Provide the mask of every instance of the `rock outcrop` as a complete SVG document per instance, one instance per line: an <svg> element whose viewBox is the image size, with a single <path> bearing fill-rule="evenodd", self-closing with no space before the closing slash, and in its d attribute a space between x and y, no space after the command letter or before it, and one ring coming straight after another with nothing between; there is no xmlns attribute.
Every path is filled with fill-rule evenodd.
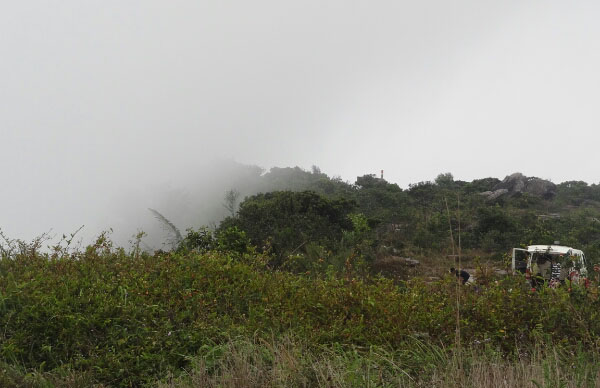
<svg viewBox="0 0 600 388"><path fill-rule="evenodd" d="M505 195L511 196L525 193L541 197L545 199L551 199L556 193L556 185L549 181L534 177L527 177L520 173L515 173L508 176L501 182L495 185L492 191L488 191L480 193L481 195L486 196L488 200L493 200Z"/></svg>
<svg viewBox="0 0 600 388"><path fill-rule="evenodd" d="M482 196L486 196L487 198L485 199L489 200L493 200L509 192L509 190L505 189L497 189L499 190L489 191L488 191L480 193Z"/></svg>

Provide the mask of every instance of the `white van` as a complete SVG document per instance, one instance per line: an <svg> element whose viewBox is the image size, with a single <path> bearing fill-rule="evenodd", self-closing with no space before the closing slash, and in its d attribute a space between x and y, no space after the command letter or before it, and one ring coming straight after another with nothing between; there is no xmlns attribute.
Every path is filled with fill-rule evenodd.
<svg viewBox="0 0 600 388"><path fill-rule="evenodd" d="M551 281L555 279L562 282L567 279L576 282L587 277L587 271L585 257L584 253L580 250L565 246L557 245L530 245L526 249L520 248L513 248L512 257L512 265L513 273L520 272L525 274L527 278L531 280L534 285L539 281Z"/></svg>

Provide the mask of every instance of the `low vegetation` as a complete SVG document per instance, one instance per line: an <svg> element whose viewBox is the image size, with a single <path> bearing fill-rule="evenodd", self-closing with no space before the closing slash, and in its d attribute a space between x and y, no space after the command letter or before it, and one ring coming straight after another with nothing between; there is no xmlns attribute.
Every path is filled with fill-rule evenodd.
<svg viewBox="0 0 600 388"><path fill-rule="evenodd" d="M439 375L436 365L456 357L456 331L457 297L460 297L460 342L467 353L460 355L462 364L474 365L478 353L515 361L543 345L532 364L541 365L556 352L592 360L584 368L593 368L600 331L600 303L596 294L585 288L531 290L521 277L505 277L477 287L458 286L451 276L432 284L416 280L398 283L379 277L364 277L354 271L350 260L345 271L305 275L269 269L269 258L261 254L230 251L184 252L146 254L113 248L103 236L83 252L55 255L30 251L0 260L0 355L4 370L2 385L17 386L33 379L114 386L193 384L199 379L209 385L223 379L234 379L232 373L246 373L258 367L263 375L256 375L256 386L265 383L284 386L288 378L299 386L323 385L335 377L338 386L357 386L372 378L372 384L410 384L449 377ZM460 378L468 378L470 371L458 367L453 373L467 373ZM593 370L585 370L585 378L595 379Z"/></svg>
<svg viewBox="0 0 600 388"><path fill-rule="evenodd" d="M238 191L228 191L226 207L230 214L214 231L205 227L182 232L156 209L152 212L173 231L168 250L146 252L140 249L141 232L129 250L114 246L106 233L84 249L69 249L73 236L46 250L41 238L29 244L1 236L0 259L0 386L41 386L280 387L372 387L471 386L592 387L600 385L600 319L599 278L593 267L600 243L596 186L578 184L558 185L551 196L512 195L494 198L495 179L456 183L449 173L406 190L369 175L358 178L354 186L328 177L316 169L311 172L279 169L263 177L284 187L286 173L293 173L296 191L283 190L249 196L237 206ZM563 287L533 289L521 275L500 274L499 269L506 269L508 248L514 244L550 243L557 239L587 251L592 277L587 287L566 283ZM464 286L446 271L455 260L453 249L477 268L477 283ZM413 269L386 270L385 264L400 256L418 258L421 264Z"/></svg>

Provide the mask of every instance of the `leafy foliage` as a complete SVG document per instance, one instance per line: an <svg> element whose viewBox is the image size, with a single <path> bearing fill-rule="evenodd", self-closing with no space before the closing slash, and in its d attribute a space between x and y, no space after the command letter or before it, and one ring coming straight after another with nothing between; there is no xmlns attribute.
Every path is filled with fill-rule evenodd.
<svg viewBox="0 0 600 388"><path fill-rule="evenodd" d="M162 214L155 209L149 208L149 210L162 225L164 229L168 232L169 235L168 242L173 248L177 247L181 242L183 238L181 233L179 229L168 219Z"/></svg>
<svg viewBox="0 0 600 388"><path fill-rule="evenodd" d="M429 284L418 280L397 284L383 278L358 278L351 266L343 273L325 273L316 277L268 270L268 257L254 253L237 254L232 251L196 253L129 254L113 247L109 240L102 236L84 251L56 257L40 253L15 254L0 261L0 362L29 370L74 370L93 382L117 386L149 384L159 378L188 366L192 357L237 336L269 338L291 335L313 346L338 343L360 346L390 346L396 349L408 349L410 337L426 338L429 342L452 346L455 336L456 292L461 296L461 335L464 343L486 342L506 352L541 341L595 347L600 330L600 307L596 282L591 289L544 289L532 292L520 277L509 277L474 290L468 287L457 287L453 277ZM364 220L355 216L356 231L363 230ZM240 234L232 230L236 242Z"/></svg>
<svg viewBox="0 0 600 388"><path fill-rule="evenodd" d="M238 228L246 233L252 244L262 247L269 246L276 258L276 264L280 264L285 256L296 252L309 242L320 244L327 248L332 249L341 238L343 230L352 230L352 222L347 216L355 206L353 202L343 199L331 200L310 191L299 192L284 191L256 195L248 198L242 202L236 217L227 219L222 222L220 229L225 230L231 227Z"/></svg>

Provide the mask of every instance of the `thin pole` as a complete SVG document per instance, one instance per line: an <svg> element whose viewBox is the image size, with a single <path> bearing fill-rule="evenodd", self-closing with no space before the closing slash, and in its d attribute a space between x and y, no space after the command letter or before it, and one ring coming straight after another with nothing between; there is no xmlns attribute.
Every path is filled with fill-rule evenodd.
<svg viewBox="0 0 600 388"><path fill-rule="evenodd" d="M461 354L460 321L460 290L459 285L460 281L461 261L461 251L460 222L460 198L458 195L458 207L457 211L458 225L458 255L455 254L455 244L453 236L453 233L449 208L446 197L444 197L448 218L451 242L452 244L452 249L455 265L458 257L457 271L459 276L456 277L456 327L455 334L456 354L456 358L458 373L459 384L462 379L462 363Z"/></svg>
<svg viewBox="0 0 600 388"><path fill-rule="evenodd" d="M447 199L448 198L444 197L448 218L449 227L451 242L452 250L452 254L454 258L455 256L455 243L454 241L450 214Z"/></svg>
<svg viewBox="0 0 600 388"><path fill-rule="evenodd" d="M459 363L459 373L462 369L461 350L461 341L460 318L460 292L457 292L457 299L456 322L456 340L458 353ZM461 224L460 201L460 194L457 194L457 201L458 235L458 268L459 274L462 269L461 266Z"/></svg>

